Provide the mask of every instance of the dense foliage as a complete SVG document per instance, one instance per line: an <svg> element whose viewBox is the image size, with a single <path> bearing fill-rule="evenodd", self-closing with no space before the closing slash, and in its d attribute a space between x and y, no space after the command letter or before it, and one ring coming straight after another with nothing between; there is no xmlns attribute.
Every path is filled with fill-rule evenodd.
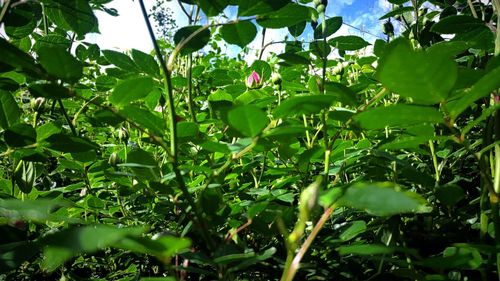
<svg viewBox="0 0 500 281"><path fill-rule="evenodd" d="M3 0L0 19L8 39L0 37L0 280L293 280L494 280L500 278L500 225L499 208L500 184L500 122L498 89L500 85L500 36L498 12L500 1L388 0L394 8L380 19L387 38L370 43L358 36L336 34L343 24L341 16L325 15L326 5L336 5L334 0L179 0L190 25L176 29L170 13L157 4L154 15L163 38L156 40L143 0L137 0L156 48L149 54L133 49L125 53L103 49L86 41L86 34L99 31L95 10L114 15L118 12L105 6L113 0ZM223 55L222 42L243 48L243 56L258 33L275 28L288 28L285 52L250 63ZM229 6L237 11L237 17L229 20L220 14ZM299 35L312 29L314 40L304 43ZM209 25L200 25L200 18L209 19Z"/></svg>

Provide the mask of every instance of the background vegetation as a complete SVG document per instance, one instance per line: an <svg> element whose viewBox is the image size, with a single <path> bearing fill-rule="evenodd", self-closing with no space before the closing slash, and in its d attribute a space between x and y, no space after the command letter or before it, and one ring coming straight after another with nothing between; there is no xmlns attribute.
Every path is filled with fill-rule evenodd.
<svg viewBox="0 0 500 281"><path fill-rule="evenodd" d="M341 17L324 13L327 0L181 0L189 25L174 31L175 23L159 4L149 17L142 0L138 1L156 49L150 54L135 50L125 53L104 49L85 41L85 34L98 31L97 10L113 15L117 12L104 6L113 0L67 0L5 1L0 9L0 20L9 39L0 37L0 280L293 280L494 280L500 277L499 219L500 170L500 122L498 90L500 86L500 36L498 12L500 1L421 1L389 0L394 9L381 17L387 39L369 43L360 37L335 35L343 23ZM245 48L259 32L274 28L288 28L289 34L284 53L250 63L223 55L218 45L223 42ZM314 29L314 40L306 43L297 39L307 25ZM219 16L228 5L238 10L237 18L229 20ZM156 40L150 20L154 18L163 39ZM209 25L199 25L201 14L210 18ZM395 37L394 23L404 30ZM371 47L373 52L359 51Z"/></svg>

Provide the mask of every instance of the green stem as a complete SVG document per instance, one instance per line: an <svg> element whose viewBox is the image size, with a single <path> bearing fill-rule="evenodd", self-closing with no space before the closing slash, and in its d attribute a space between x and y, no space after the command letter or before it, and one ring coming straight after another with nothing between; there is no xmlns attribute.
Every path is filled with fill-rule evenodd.
<svg viewBox="0 0 500 281"><path fill-rule="evenodd" d="M474 18L478 18L477 12L476 11L472 2L472 0L467 0L467 2L471 11L472 14Z"/></svg>
<svg viewBox="0 0 500 281"><path fill-rule="evenodd" d="M57 99L57 101L60 107L60 109L70 128L74 136L78 136L78 134L75 127L72 122L63 104L61 99Z"/></svg>
<svg viewBox="0 0 500 281"><path fill-rule="evenodd" d="M495 241L497 246L500 245L500 228L499 205L499 198L498 196L500 192L500 146L495 144L495 163L493 185L493 191L489 193L490 202L493 220L494 229L495 233ZM495 137L495 141L500 141L500 110L495 113L494 125ZM500 254L497 253L496 259L497 267L497 272L498 280L500 280ZM495 6L496 4L497 18L500 14L499 12L500 4L500 0L494 0ZM495 52L497 52L497 49L500 45L496 44L495 48ZM497 36L499 27L497 26Z"/></svg>
<svg viewBox="0 0 500 281"><path fill-rule="evenodd" d="M10 0L6 0L4 3L3 7L2 5L2 10L0 12L0 25L2 22L4 17L8 10L10 6Z"/></svg>
<svg viewBox="0 0 500 281"><path fill-rule="evenodd" d="M265 42L266 28L263 28L262 31L262 36L261 47L259 55L259 60L261 60L265 49Z"/></svg>
<svg viewBox="0 0 500 281"><path fill-rule="evenodd" d="M496 34L495 45L495 56L496 56L500 55L500 0L493 0L493 5L495 9L497 16Z"/></svg>
<svg viewBox="0 0 500 281"><path fill-rule="evenodd" d="M290 263L288 267L286 267L281 279L281 281L291 281L295 276L299 267L300 262L319 232L321 230L335 208L335 206L332 206L325 210L325 211L321 217L318 221L309 235L302 245L299 250ZM287 260L288 262L288 257Z"/></svg>
<svg viewBox="0 0 500 281"><path fill-rule="evenodd" d="M310 149L311 147L311 141L309 131L306 131L306 136L307 148ZM308 127L307 119L305 114L302 115L303 123L304 127Z"/></svg>
<svg viewBox="0 0 500 281"><path fill-rule="evenodd" d="M170 146L170 155L172 158L172 169L175 175L176 180L182 193L185 197L195 216L194 222L199 228L200 233L206 241L210 250L216 245L208 233L209 228L205 221L203 220L202 211L196 203L193 197L187 188L183 177L179 169L178 154L177 129L175 124L177 124L171 75L173 64L173 60L171 65L167 65L164 60L154 34L143 0L139 0L141 11L143 16L158 59L164 73L166 83L168 99L168 105L170 116L169 121L170 139L171 137ZM177 55L173 53L179 52L182 47L177 46L177 48L172 53L171 58ZM178 45L186 44L189 41L184 41ZM199 30L190 35L197 34Z"/></svg>
<svg viewBox="0 0 500 281"><path fill-rule="evenodd" d="M330 160L330 156L331 152L329 143L328 132L328 127L326 122L327 118L327 110L323 110L321 116L322 121L323 125L323 136L325 152L324 175L324 181L325 189L328 184L328 179ZM321 88L322 94L326 94L326 77L327 65L328 59L326 55L321 59L323 60L322 65L322 86ZM326 21L325 14L324 12L319 15L322 21L322 33L324 49L328 48L327 47L327 42L325 34L326 28Z"/></svg>
<svg viewBox="0 0 500 281"><path fill-rule="evenodd" d="M439 167L437 160L437 156L436 156L434 144L432 140L429 140L429 145L434 167L435 173L435 182L437 186L439 183L440 176Z"/></svg>
<svg viewBox="0 0 500 281"><path fill-rule="evenodd" d="M418 42L419 40L419 21L417 0L413 0L411 1L414 8L415 24L415 32L414 37Z"/></svg>
<svg viewBox="0 0 500 281"><path fill-rule="evenodd" d="M189 54L188 57L187 73L188 81L188 108L193 122L197 123L197 121L196 114L194 110L193 93L192 84L193 86L192 71L192 54Z"/></svg>
<svg viewBox="0 0 500 281"><path fill-rule="evenodd" d="M194 110L193 93L193 89L192 68L192 54L187 55L187 62L186 75L188 79L188 109L191 116L192 121L196 123L197 123L196 114ZM187 16L189 25L192 25L196 20L197 19L200 8L196 6L196 11L194 11L194 7L192 10L191 8L191 13L187 13L182 5L179 0L179 4L182 8ZM193 17L193 13L195 13L194 20Z"/></svg>
<svg viewBox="0 0 500 281"><path fill-rule="evenodd" d="M154 32L149 21L146 9L143 0L139 0L139 2L143 16L147 26L149 34L153 43L156 55L159 61L165 76L166 85L168 98L168 104L170 116L169 125L170 135L171 139L170 144L170 154L172 158L173 166L177 169L178 162L177 139L176 117L175 108L172 85L171 77L171 73L168 69L162 55L161 56L161 51L155 37ZM178 178L179 183L182 187L184 181L182 177ZM188 201L194 201L192 198ZM194 208L194 203L192 207ZM190 195L187 197L191 197Z"/></svg>
<svg viewBox="0 0 500 281"><path fill-rule="evenodd" d="M45 10L45 6L42 2L41 5L42 9L43 29L45 35L48 35L48 23L46 14Z"/></svg>
<svg viewBox="0 0 500 281"><path fill-rule="evenodd" d="M387 93L387 90L383 87L374 97L365 104L357 108L356 114L358 114L362 112L384 97ZM344 122L341 128L336 132L334 136L330 139L328 149L332 151L332 147L335 142L340 136L340 135L350 124L353 120L354 115Z"/></svg>

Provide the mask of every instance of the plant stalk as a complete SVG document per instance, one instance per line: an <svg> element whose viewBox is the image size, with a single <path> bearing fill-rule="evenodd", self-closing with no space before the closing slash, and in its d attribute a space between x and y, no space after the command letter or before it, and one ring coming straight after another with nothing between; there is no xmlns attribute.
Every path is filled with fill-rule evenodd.
<svg viewBox="0 0 500 281"><path fill-rule="evenodd" d="M0 25L3 21L3 19L9 8L11 3L10 4L10 0L5 0L4 4L3 2L2 10L0 12Z"/></svg>
<svg viewBox="0 0 500 281"><path fill-rule="evenodd" d="M431 140L429 140L429 145L432 158L435 172L435 184L438 185L439 183L440 176L439 167L437 160L437 157L435 151L434 142Z"/></svg>
<svg viewBox="0 0 500 281"><path fill-rule="evenodd" d="M477 12L476 11L472 2L472 0L467 0L467 2L471 11L472 14L474 18L478 18Z"/></svg>
<svg viewBox="0 0 500 281"><path fill-rule="evenodd" d="M173 63L168 65L165 62L161 54L161 51L155 37L143 0L139 0L139 2L144 19L157 56L165 76L165 80L168 98L168 105L170 116L169 121L170 139L170 154L172 158L172 169L175 175L176 180L182 193L185 197L195 216L194 222L199 228L200 235L203 237L206 242L209 249L213 249L215 247L215 243L211 238L208 232L209 228L205 221L203 219L202 211L196 203L193 196L192 196L187 187L181 172L179 168L178 155L177 128L177 123L174 100L173 93L172 79L171 78ZM171 55L171 58L176 56L180 49L178 45ZM185 45L189 41L183 41ZM192 35L196 33L195 31Z"/></svg>
<svg viewBox="0 0 500 281"><path fill-rule="evenodd" d="M496 56L500 55L500 0L492 0L495 11L497 15L496 35L495 42L495 56Z"/></svg>
<svg viewBox="0 0 500 281"><path fill-rule="evenodd" d="M70 128L74 136L78 136L78 134L75 127L72 122L72 121L67 113L67 112L61 100L62 99L57 99L57 101L59 105L60 109Z"/></svg>

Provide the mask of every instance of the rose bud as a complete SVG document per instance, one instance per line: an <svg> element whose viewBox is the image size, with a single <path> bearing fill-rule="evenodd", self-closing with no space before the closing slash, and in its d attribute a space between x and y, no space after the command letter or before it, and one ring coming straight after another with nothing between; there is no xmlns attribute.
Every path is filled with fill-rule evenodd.
<svg viewBox="0 0 500 281"><path fill-rule="evenodd" d="M259 75L256 71L252 71L251 75L247 78L246 85L249 89L257 89L262 87L262 83L261 79Z"/></svg>

